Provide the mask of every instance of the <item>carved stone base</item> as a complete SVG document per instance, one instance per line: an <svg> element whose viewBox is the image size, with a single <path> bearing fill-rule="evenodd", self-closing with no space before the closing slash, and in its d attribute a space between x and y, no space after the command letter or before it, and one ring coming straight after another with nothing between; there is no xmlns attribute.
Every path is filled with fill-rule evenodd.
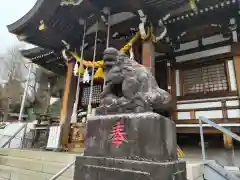
<svg viewBox="0 0 240 180"><path fill-rule="evenodd" d="M136 161L130 160L121 159L98 157L92 157L84 156L82 157L77 157L75 167L74 180L133 180L186 180L186 163L181 161L163 162Z"/></svg>
<svg viewBox="0 0 240 180"><path fill-rule="evenodd" d="M186 167L185 162L181 162L177 160L176 128L174 122L169 119L154 113L141 113L137 114L125 114L102 116L95 116L90 118L87 123L85 141L85 152L83 157L78 157L75 166L75 173L74 180L129 180L127 179L136 180L173 180L186 180ZM120 145L116 143L120 141Z"/></svg>
<svg viewBox="0 0 240 180"><path fill-rule="evenodd" d="M147 159L153 161L162 161L177 160L177 155L176 132L175 123L171 120L155 113L140 113L138 114L122 114L118 115L98 116L91 117L88 121L86 130L85 143L85 150L84 154L87 156L110 157L114 157L137 160L143 160ZM123 127L123 132L126 136L126 141L122 142L117 149L113 141L113 128L119 121Z"/></svg>

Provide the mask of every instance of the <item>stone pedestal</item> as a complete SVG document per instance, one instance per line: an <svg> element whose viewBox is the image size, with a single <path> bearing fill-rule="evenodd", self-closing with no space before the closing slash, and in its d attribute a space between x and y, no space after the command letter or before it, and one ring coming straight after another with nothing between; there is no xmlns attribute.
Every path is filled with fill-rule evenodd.
<svg viewBox="0 0 240 180"><path fill-rule="evenodd" d="M95 116L89 119L87 124L85 140L85 151L83 157L77 157L75 168L74 180L129 180L143 180L147 179L158 180L186 180L186 167L185 162L179 161L177 159L176 131L174 122L164 117L154 113L140 113L138 114L126 114L102 116Z"/></svg>

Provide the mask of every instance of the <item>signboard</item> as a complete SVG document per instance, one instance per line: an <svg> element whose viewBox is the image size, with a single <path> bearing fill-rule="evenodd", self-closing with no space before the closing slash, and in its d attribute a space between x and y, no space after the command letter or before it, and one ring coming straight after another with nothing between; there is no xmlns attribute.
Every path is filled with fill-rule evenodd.
<svg viewBox="0 0 240 180"><path fill-rule="evenodd" d="M59 146L60 137L61 127L59 126L53 126L51 127L50 127L49 131L49 135L47 145L47 149L57 149Z"/></svg>

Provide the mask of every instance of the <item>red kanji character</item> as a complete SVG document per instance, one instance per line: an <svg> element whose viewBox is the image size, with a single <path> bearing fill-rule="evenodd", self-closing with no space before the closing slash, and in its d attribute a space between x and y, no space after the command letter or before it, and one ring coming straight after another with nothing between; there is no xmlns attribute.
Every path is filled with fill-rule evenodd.
<svg viewBox="0 0 240 180"><path fill-rule="evenodd" d="M115 144L117 149L118 147L119 149L119 147L122 143L122 142L126 141L127 137L126 139L126 133L124 131L124 125L122 124L118 121L113 127L112 133L111 137L113 145Z"/></svg>

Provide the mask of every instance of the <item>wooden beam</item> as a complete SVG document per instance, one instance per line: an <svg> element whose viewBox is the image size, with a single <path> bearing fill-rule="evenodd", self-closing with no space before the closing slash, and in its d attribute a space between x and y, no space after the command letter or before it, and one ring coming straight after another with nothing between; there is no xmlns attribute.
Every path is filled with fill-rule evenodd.
<svg viewBox="0 0 240 180"><path fill-rule="evenodd" d="M188 128L180 127L182 128L178 128L176 129L178 134L199 134L199 128L191 127L193 128L186 127ZM222 133L218 130L213 128L207 127L209 128L203 128L204 134L217 134L221 135ZM234 128L232 128L232 132L236 133L240 133L238 132L240 131L234 130Z"/></svg>
<svg viewBox="0 0 240 180"><path fill-rule="evenodd" d="M178 128L176 129L177 133L182 134L199 134L200 132L199 133L199 128L186 128L182 127L184 128ZM213 128L203 128L204 135L205 134L221 134L221 133L220 131Z"/></svg>
<svg viewBox="0 0 240 180"><path fill-rule="evenodd" d="M175 64L176 68L183 69L188 69L195 68L199 66L206 65L212 65L221 63L225 63L226 59L230 59L232 58L232 54L230 52L226 52L228 53L219 54L211 56L204 57L196 59L188 60L189 61L178 62Z"/></svg>
<svg viewBox="0 0 240 180"><path fill-rule="evenodd" d="M178 97L177 98L178 101L189 100L197 99L212 98L224 97L231 96L236 96L237 94L237 92L235 91L231 91L233 92L210 92L206 94L202 93L193 94L185 95L184 94Z"/></svg>
<svg viewBox="0 0 240 180"><path fill-rule="evenodd" d="M240 123L240 118L228 118L228 122L227 122L222 118L219 119L215 118L216 119L211 119L211 121L215 122L213 123L221 124L236 123ZM197 119L191 119L189 120L185 120L177 121L174 123L179 124L199 124L199 120ZM205 124L204 121L203 124Z"/></svg>
<svg viewBox="0 0 240 180"><path fill-rule="evenodd" d="M225 107L206 107L202 108L186 109L178 109L177 112L190 112L194 110L195 111L207 111L222 110L223 112L223 116L225 119L229 119L228 118L225 111L227 110L240 109L240 107L238 106L226 106L225 104Z"/></svg>
<svg viewBox="0 0 240 180"><path fill-rule="evenodd" d="M222 99L201 99L203 100L199 99L201 100L191 101L180 102L177 104L190 104L201 103L214 102L218 102ZM235 97L228 99L227 97L227 100L240 100L240 98L236 97Z"/></svg>
<svg viewBox="0 0 240 180"><path fill-rule="evenodd" d="M227 40L211 44L206 45L204 46L200 46L193 48L185 50L184 50L177 52L174 53L174 56L180 56L188 54L190 54L202 51L210 50L216 48L222 47L228 45L230 45L232 42L231 38L230 40Z"/></svg>
<svg viewBox="0 0 240 180"><path fill-rule="evenodd" d="M230 40L226 40L226 41L217 42L217 43L210 44L203 46L197 45L199 46L188 49L174 52L169 51L171 50L170 48L168 52L167 50L169 49L167 49L164 51L162 51L167 53L168 54L164 55L157 56L161 59L165 59L173 57L181 56L190 54L197 53L203 51L210 50L212 49L221 47L231 44L231 41ZM157 52L163 52L157 49L159 49L159 45L155 47Z"/></svg>
<svg viewBox="0 0 240 180"><path fill-rule="evenodd" d="M76 79L73 75L74 62L70 62L68 65L66 77L66 81L65 85L64 94L61 112L60 117L61 134L60 141L60 148L66 148L68 144L69 135L70 129L70 124L73 106L75 97L76 85Z"/></svg>

